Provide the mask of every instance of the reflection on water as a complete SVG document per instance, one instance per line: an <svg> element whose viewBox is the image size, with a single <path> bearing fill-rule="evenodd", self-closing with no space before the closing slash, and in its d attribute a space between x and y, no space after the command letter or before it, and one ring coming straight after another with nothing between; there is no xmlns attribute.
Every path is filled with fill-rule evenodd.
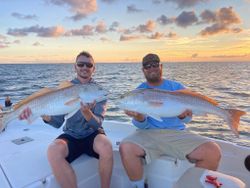
<svg viewBox="0 0 250 188"><path fill-rule="evenodd" d="M163 73L165 78L172 79L181 82L191 89L206 95L217 100L222 108L237 108L246 111L248 114L242 117L241 121L240 132L241 136L239 139L233 136L228 127L223 120L215 116L201 117L194 117L192 122L187 125L189 129L202 135L227 140L244 145L250 146L250 85L249 81L250 69L250 63L165 63ZM32 93L44 87L54 87L63 80L71 80L75 75L72 64L61 65L53 64L48 65L44 64L39 65L0 65L0 100L2 100L8 95L16 102L26 97ZM140 64L97 64L97 68L94 76L96 80L111 92L106 119L111 120L116 120L128 122L131 119L125 115L116 105L120 95L133 89L144 80Z"/></svg>

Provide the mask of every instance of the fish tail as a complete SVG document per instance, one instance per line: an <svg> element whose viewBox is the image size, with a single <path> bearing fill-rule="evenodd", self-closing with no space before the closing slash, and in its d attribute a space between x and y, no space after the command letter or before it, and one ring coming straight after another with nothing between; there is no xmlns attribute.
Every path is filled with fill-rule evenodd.
<svg viewBox="0 0 250 188"><path fill-rule="evenodd" d="M0 133L4 131L7 125L12 119L11 116L12 118L11 112L3 112L5 113L1 113L0 116Z"/></svg>
<svg viewBox="0 0 250 188"><path fill-rule="evenodd" d="M246 114L246 112L240 110L232 109L228 109L225 111L227 111L229 115L228 122L230 126L230 127L234 134L238 137L239 135L238 130L240 119L241 116Z"/></svg>
<svg viewBox="0 0 250 188"><path fill-rule="evenodd" d="M6 115L5 114L1 114L0 117L0 133L5 130L6 124Z"/></svg>
<svg viewBox="0 0 250 188"><path fill-rule="evenodd" d="M4 116L0 115L0 132L2 132L4 128L3 121L3 117Z"/></svg>

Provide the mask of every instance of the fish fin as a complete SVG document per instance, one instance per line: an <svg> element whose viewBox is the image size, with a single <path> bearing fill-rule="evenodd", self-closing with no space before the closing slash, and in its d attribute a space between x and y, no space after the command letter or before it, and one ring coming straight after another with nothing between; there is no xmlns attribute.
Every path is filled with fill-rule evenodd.
<svg viewBox="0 0 250 188"><path fill-rule="evenodd" d="M179 93L192 96L195 97L197 97L206 101L216 106L218 105L218 102L213 99L199 93L197 93L187 89L182 89L184 90L179 90L171 92L171 93L175 93L177 94Z"/></svg>
<svg viewBox="0 0 250 188"><path fill-rule="evenodd" d="M163 121L162 118L157 115L153 114L148 115L151 117L152 117L152 118L157 120L158 121L162 122Z"/></svg>
<svg viewBox="0 0 250 188"><path fill-rule="evenodd" d="M225 121L229 121L228 122L230 128L237 137L239 137L238 129L239 125L240 118L241 116L246 114L246 112L240 110L232 109L228 109L226 110L229 114L230 118Z"/></svg>
<svg viewBox="0 0 250 188"><path fill-rule="evenodd" d="M163 104L163 102L159 101L149 101L149 103L148 101L149 105L156 107L161 107Z"/></svg>
<svg viewBox="0 0 250 188"><path fill-rule="evenodd" d="M121 99L126 97L136 95L136 94L144 91L145 90L147 89L144 88L138 88L131 91L128 91L125 93L121 95L120 96L119 98Z"/></svg>
<svg viewBox="0 0 250 188"><path fill-rule="evenodd" d="M78 108L76 109L64 116L65 121L66 120L70 118L76 113L78 113L76 112L80 109Z"/></svg>
<svg viewBox="0 0 250 188"><path fill-rule="evenodd" d="M13 106L13 110L15 110L22 106L23 105L24 105L30 102L30 101L42 96L46 94L50 93L54 91L54 89L50 88L44 88L36 92L24 99L18 103L14 105Z"/></svg>
<svg viewBox="0 0 250 188"><path fill-rule="evenodd" d="M65 103L64 104L64 105L69 106L70 106L76 103L80 102L80 98L75 98L73 99L72 99L68 101Z"/></svg>
<svg viewBox="0 0 250 188"><path fill-rule="evenodd" d="M64 81L60 83L57 88L60 89L69 87L73 85L72 82L68 81Z"/></svg>
<svg viewBox="0 0 250 188"><path fill-rule="evenodd" d="M13 104L13 109L15 110L17 109L23 105L29 103L30 101L42 96L53 92L59 89L61 89L69 87L73 85L70 81L64 81L66 82L61 82L61 84L56 88L44 88L34 93L18 103L14 105Z"/></svg>

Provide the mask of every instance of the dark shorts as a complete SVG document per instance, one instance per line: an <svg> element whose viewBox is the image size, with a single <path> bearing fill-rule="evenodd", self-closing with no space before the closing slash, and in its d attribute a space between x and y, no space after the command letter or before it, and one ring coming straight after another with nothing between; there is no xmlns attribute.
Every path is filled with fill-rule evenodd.
<svg viewBox="0 0 250 188"><path fill-rule="evenodd" d="M104 134L105 136L105 133L103 129L99 129L90 135L82 139L77 139L67 134L62 134L56 138L58 139L62 139L66 141L68 146L69 153L67 157L66 156L66 160L70 163L83 154L86 154L92 157L99 159L99 155L94 151L93 146L95 137L99 134Z"/></svg>

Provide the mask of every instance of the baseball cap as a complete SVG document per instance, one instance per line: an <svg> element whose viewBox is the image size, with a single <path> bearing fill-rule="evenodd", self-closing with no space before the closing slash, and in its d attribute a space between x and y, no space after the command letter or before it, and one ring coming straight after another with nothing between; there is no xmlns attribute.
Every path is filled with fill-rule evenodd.
<svg viewBox="0 0 250 188"><path fill-rule="evenodd" d="M151 62L158 62L159 64L160 60L159 56L155 54L150 53L148 54L147 55L143 57L142 63L143 65L147 64Z"/></svg>

